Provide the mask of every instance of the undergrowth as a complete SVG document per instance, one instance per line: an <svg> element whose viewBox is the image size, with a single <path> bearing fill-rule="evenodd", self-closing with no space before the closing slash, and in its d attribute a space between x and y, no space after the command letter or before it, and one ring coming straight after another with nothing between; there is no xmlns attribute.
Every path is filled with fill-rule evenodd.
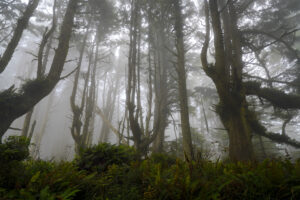
<svg viewBox="0 0 300 200"><path fill-rule="evenodd" d="M212 199L300 199L300 161L292 163L288 160L266 160L260 163L231 163L213 162L201 160L189 163L166 155L156 154L142 160L137 159L137 155L132 148L107 144L100 144L84 151L72 162L65 162L57 163L46 161L28 159L28 141L23 138L10 137L5 143L0 144L0 200L19 200L23 199L30 200L72 200L112 200L123 199L130 200L153 199L157 200Z"/></svg>

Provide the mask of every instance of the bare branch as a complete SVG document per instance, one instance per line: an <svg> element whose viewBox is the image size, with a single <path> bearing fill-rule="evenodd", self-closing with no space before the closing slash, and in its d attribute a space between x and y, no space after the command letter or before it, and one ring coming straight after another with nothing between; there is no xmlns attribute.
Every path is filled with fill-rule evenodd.
<svg viewBox="0 0 300 200"><path fill-rule="evenodd" d="M75 72L78 68L77 66L76 68L66 75L61 77L60 80L66 79L67 78Z"/></svg>
<svg viewBox="0 0 300 200"><path fill-rule="evenodd" d="M10 130L22 131L23 130L19 128L9 127Z"/></svg>

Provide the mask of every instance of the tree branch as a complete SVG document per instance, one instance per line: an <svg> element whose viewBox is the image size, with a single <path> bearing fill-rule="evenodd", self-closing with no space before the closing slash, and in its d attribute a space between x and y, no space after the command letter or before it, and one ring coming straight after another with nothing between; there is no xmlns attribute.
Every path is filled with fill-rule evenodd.
<svg viewBox="0 0 300 200"><path fill-rule="evenodd" d="M111 123L105 116L102 111L99 107L100 106L96 106L96 112L109 127L118 138L121 138L121 134ZM123 137L121 140L121 141L123 144L127 144L126 139L125 141Z"/></svg>
<svg viewBox="0 0 300 200"><path fill-rule="evenodd" d="M248 111L248 115L249 115L247 119L251 128L254 132L256 134L270 139L278 143L291 145L292 146L296 148L300 148L300 142L297 141L289 137L289 136L271 132L268 132L266 128L262 125L260 123L251 111Z"/></svg>
<svg viewBox="0 0 300 200"><path fill-rule="evenodd" d="M278 89L263 88L261 87L261 83L252 81L254 82L245 82L244 84L246 92L246 95L254 95L262 98L265 99L274 105L274 106L285 109L300 109L300 95L292 94L288 94L282 91L276 90Z"/></svg>

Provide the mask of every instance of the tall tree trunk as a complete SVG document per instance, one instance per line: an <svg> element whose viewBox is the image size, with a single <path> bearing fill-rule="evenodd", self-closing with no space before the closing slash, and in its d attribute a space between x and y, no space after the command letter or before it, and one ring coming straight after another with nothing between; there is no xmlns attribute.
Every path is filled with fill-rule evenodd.
<svg viewBox="0 0 300 200"><path fill-rule="evenodd" d="M33 122L28 136L29 140L31 140L34 132L37 121L35 119L34 122Z"/></svg>
<svg viewBox="0 0 300 200"><path fill-rule="evenodd" d="M135 103L136 93L136 79L137 57L137 41L138 37L137 37L139 25L139 1L135 0L133 0L131 10L132 8L131 14L130 37L130 45L128 63L128 80L126 96L126 101L128 113L128 118L130 127L133 137L134 145L138 152L142 154L144 154L145 150L142 144L142 131L138 121L135 117L136 107Z"/></svg>
<svg viewBox="0 0 300 200"><path fill-rule="evenodd" d="M80 146L79 144L81 139L81 134L82 122L81 120L85 103L85 96L88 79L89 75L92 56L89 56L89 62L88 71L85 79L85 83L82 96L80 105L76 105L76 98L78 87L79 82L79 78L81 71L82 63L85 50L85 48L87 44L88 33L89 27L88 28L84 36L84 37L80 50L79 61L78 59L77 69L73 86L72 93L70 99L70 101L71 109L73 113L72 125L70 129L72 137L73 137L75 144L75 150L78 154Z"/></svg>
<svg viewBox="0 0 300 200"><path fill-rule="evenodd" d="M28 137L29 135L29 131L31 122L31 118L34 110L33 107L26 115L24 121L22 130L22 134L21 135L25 137Z"/></svg>
<svg viewBox="0 0 300 200"><path fill-rule="evenodd" d="M154 131L156 131L157 136L154 142L153 147L154 152L163 152L163 146L165 138L165 130L167 126L168 114L169 113L168 108L168 97L169 97L168 93L167 80L168 80L167 76L169 64L169 57L166 53L165 48L166 44L165 40L166 40L165 34L163 28L160 23L157 33L157 42L155 52L156 50L157 57L156 65L157 69L155 71L155 99L154 122Z"/></svg>
<svg viewBox="0 0 300 200"><path fill-rule="evenodd" d="M108 90L107 99L105 104L106 104L103 110L103 113L108 121L112 121L113 116L115 111L115 103L117 98L117 94L119 85L119 83L118 79L114 85L114 86L109 87L112 88ZM102 125L101 130L100 142L108 142L109 136L110 128L108 124L103 122ZM103 119L101 120L103 121Z"/></svg>
<svg viewBox="0 0 300 200"><path fill-rule="evenodd" d="M54 96L55 96L55 92L52 92L48 98L48 100L46 108L44 117L41 123L41 129L37 132L39 133L34 136L33 142L35 145L33 152L33 158L37 158L38 157L37 152L38 154L40 147L41 149L41 142L46 130L46 128L49 122L50 111L53 104Z"/></svg>
<svg viewBox="0 0 300 200"><path fill-rule="evenodd" d="M93 114L95 108L96 92L96 77L98 60L99 48L99 41L96 42L96 46L95 57L93 67L91 75L91 84L89 87L89 91L87 96L86 105L85 115L85 119L82 132L81 141L81 148L86 148L86 147L88 143L88 138L90 127L90 125Z"/></svg>
<svg viewBox="0 0 300 200"><path fill-rule="evenodd" d="M251 128L247 120L247 116L249 112L245 95L245 90L242 83L242 66L243 68L240 40L241 40L238 33L236 16L234 11L233 2L229 0L223 12L228 12L228 14L223 14L224 29L225 33L222 30L221 18L217 0L209 0L209 6L206 0L205 2L206 22L206 37L201 54L201 59L204 70L208 76L210 76L216 86L220 101L217 107L217 112L219 115L223 124L227 131L229 136L229 156L232 161L243 161L252 160L254 157L251 138ZM207 52L209 44L210 31L209 18L209 10L211 15L214 34L215 58L216 61L214 65L209 65L207 61ZM225 43L224 41L223 33L226 39Z"/></svg>
<svg viewBox="0 0 300 200"><path fill-rule="evenodd" d="M143 113L141 99L141 31L139 27L138 36L138 47L137 64L137 107L136 116L136 120L139 121L142 132L145 132L144 128Z"/></svg>
<svg viewBox="0 0 300 200"><path fill-rule="evenodd" d="M175 16L175 28L176 38L177 60L178 83L179 93L180 112L181 116L181 125L183 140L183 149L185 154L190 160L195 158L194 157L192 143L190 126L189 117L188 102L186 82L185 58L184 40L183 29L183 22L182 15L181 0L174 0Z"/></svg>
<svg viewBox="0 0 300 200"><path fill-rule="evenodd" d="M233 100L229 103L223 100L222 106L225 106L217 111L220 116L221 120L225 127L228 132L229 138L229 156L232 161L243 161L252 160L254 157L251 138L251 130L247 122L246 113L246 108L242 105L240 105L237 101L235 106L229 104L235 103Z"/></svg>

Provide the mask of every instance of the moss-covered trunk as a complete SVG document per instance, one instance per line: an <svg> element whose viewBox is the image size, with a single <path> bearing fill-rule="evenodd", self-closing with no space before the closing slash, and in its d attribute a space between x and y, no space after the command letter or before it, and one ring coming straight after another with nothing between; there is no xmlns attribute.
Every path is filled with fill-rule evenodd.
<svg viewBox="0 0 300 200"><path fill-rule="evenodd" d="M246 110L246 105L236 102L235 103L231 102L222 102L222 105L220 104L217 111L220 116L222 122L226 129L228 133L229 139L229 156L232 161L242 161L253 160L254 156L251 138L251 130L248 123L247 119Z"/></svg>
<svg viewBox="0 0 300 200"><path fill-rule="evenodd" d="M206 73L213 81L216 87L220 101L217 107L217 112L220 117L222 122L228 133L229 139L229 156L232 161L246 161L253 160L254 156L251 138L252 130L250 126L247 114L251 112L248 109L245 93L245 88L242 81L243 62L242 61L241 39L238 31L237 22L237 17L234 6L232 1L228 0L228 5L225 5L221 19L217 0L209 0L209 3L205 0L206 22L206 36L204 45L201 53L201 57L203 68ZM215 64L208 64L207 57L207 53L209 45L210 35L210 24L209 16L211 16L211 21L214 34L215 60L216 60Z"/></svg>

